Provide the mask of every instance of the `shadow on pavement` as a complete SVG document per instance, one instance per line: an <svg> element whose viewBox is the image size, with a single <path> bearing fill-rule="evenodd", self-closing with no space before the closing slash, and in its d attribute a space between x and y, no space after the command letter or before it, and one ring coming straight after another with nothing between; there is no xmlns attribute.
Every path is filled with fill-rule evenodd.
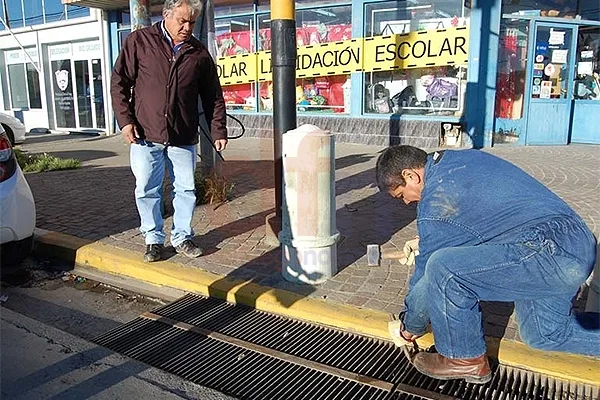
<svg viewBox="0 0 600 400"><path fill-rule="evenodd" d="M74 170L26 174L26 177L34 196L37 210L37 227L44 229L60 232L87 239L96 240L137 227L140 223L133 194L135 182L129 167L111 167L109 168L85 168Z"/></svg>
<svg viewBox="0 0 600 400"><path fill-rule="evenodd" d="M335 163L335 169L337 170L349 167L354 165L363 163L368 162L376 156L372 154L352 154L350 155L344 156L336 158Z"/></svg>
<svg viewBox="0 0 600 400"><path fill-rule="evenodd" d="M118 155L117 153L109 151L93 150L79 150L57 151L51 151L44 152L30 152L24 153L28 156L32 156L39 155L46 153L53 156L65 159L72 158L76 159L82 162L90 161L100 159L112 157Z"/></svg>
<svg viewBox="0 0 600 400"><path fill-rule="evenodd" d="M105 140L110 139L115 137L113 136L102 136L86 134L27 134L24 144L25 146L29 145L46 143L66 141L87 142L92 142Z"/></svg>

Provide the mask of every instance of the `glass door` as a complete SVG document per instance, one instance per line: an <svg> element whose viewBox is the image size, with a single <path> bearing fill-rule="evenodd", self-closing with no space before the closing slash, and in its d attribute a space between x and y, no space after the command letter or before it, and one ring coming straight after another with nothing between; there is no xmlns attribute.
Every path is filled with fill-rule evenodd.
<svg viewBox="0 0 600 400"><path fill-rule="evenodd" d="M91 90L89 68L89 60L76 60L74 62L76 91L77 97L78 121L78 127L85 128L92 128L94 127L92 111Z"/></svg>
<svg viewBox="0 0 600 400"><path fill-rule="evenodd" d="M528 66L527 90L529 99L527 128L526 133L526 144L566 144L568 140L573 96L572 91L574 71L574 53L577 28L572 25L535 22L532 31L534 36L530 43Z"/></svg>
<svg viewBox="0 0 600 400"><path fill-rule="evenodd" d="M103 89L103 80L101 63L101 59L92 59L91 62L92 77L91 75L92 83L92 87L94 108L96 125L97 129L105 129L106 125L105 120L104 106Z"/></svg>
<svg viewBox="0 0 600 400"><path fill-rule="evenodd" d="M70 58L61 60L55 60L51 62L53 83L53 93L56 123L56 128L76 128L75 101L74 97L72 73L71 62Z"/></svg>
<svg viewBox="0 0 600 400"><path fill-rule="evenodd" d="M576 64L573 91L573 115L571 129L571 142L578 143L591 143L600 144L600 131L598 127L598 115L600 115L600 26L580 26L578 29L576 55Z"/></svg>

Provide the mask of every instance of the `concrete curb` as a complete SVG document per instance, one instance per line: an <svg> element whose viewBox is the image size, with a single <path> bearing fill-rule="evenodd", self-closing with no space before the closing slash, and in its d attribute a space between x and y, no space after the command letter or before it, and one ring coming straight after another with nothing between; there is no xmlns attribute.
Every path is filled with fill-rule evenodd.
<svg viewBox="0 0 600 400"><path fill-rule="evenodd" d="M103 282L137 290L141 293L171 299L184 292L189 292L222 299L235 303L247 305L256 309L386 340L390 340L387 331L388 313L329 302L314 298L308 298L288 291L262 286L250 281L236 280L182 264L166 261L149 264L143 262L141 255L115 247L55 232L36 230L36 253L61 258L75 264L77 273ZM600 382L600 361L594 358L566 353L539 351L518 342L503 339L487 338L488 352L498 358L503 364L526 369L555 377L596 385ZM421 347L430 347L433 343L433 335L427 334L418 341Z"/></svg>

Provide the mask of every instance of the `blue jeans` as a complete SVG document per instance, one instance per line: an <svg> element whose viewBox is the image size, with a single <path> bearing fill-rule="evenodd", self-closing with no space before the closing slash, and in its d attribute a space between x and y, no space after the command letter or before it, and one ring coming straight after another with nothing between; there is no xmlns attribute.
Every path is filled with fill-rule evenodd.
<svg viewBox="0 0 600 400"><path fill-rule="evenodd" d="M174 213L170 241L173 246L178 246L186 240L193 238L194 234L191 224L196 202L194 177L197 153L196 146L165 146L159 143L143 141L131 145L130 154L131 168L136 179L135 198L141 221L140 230L144 237L146 244L165 244L164 226L161 207L165 166L168 170L173 184L173 203Z"/></svg>
<svg viewBox="0 0 600 400"><path fill-rule="evenodd" d="M581 221L565 218L556 218L524 230L514 235L514 240L499 240L475 246L445 248L434 252L427 262L424 274L415 282L406 300L407 311L404 317L406 329L412 333L422 333L430 318L437 351L448 358L471 358L480 356L486 352L479 301L514 302L521 340L537 349L562 351L590 355L600 355L600 338L599 315L591 313L572 315L572 298L591 272L596 254L596 242L592 234Z"/></svg>

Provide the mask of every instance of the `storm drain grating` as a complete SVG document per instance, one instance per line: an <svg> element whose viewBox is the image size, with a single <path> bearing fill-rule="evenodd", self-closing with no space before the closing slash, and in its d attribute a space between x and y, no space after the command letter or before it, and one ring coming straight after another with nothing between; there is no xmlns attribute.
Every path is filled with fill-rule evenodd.
<svg viewBox="0 0 600 400"><path fill-rule="evenodd" d="M468 384L463 381L441 381L423 376L414 369L401 351L391 343L290 319L219 300L195 295L187 295L177 301L141 316L95 339L96 343L110 349L200 384L243 399L436 399L593 400L598 399L598 388L555 380L520 370L498 367L491 382L485 385Z"/></svg>

